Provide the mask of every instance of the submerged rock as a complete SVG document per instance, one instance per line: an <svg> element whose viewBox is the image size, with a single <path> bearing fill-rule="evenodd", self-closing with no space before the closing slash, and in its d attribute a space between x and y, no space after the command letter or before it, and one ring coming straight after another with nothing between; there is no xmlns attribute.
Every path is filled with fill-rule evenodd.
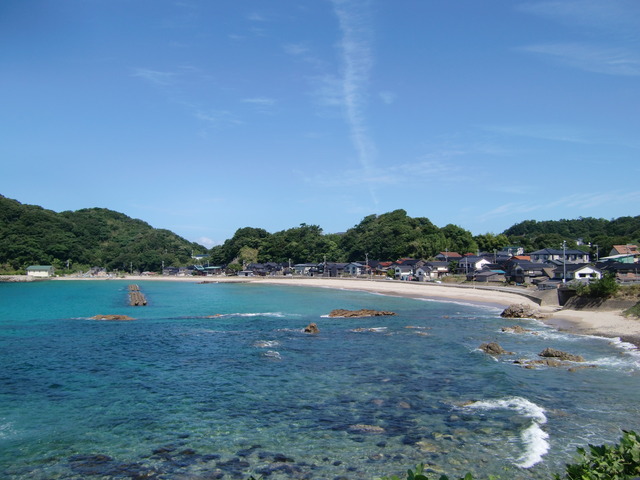
<svg viewBox="0 0 640 480"><path fill-rule="evenodd" d="M349 430L351 431L360 433L379 434L384 433L385 429L381 427L372 425L360 424L350 425Z"/></svg>
<svg viewBox="0 0 640 480"><path fill-rule="evenodd" d="M547 348L538 354L538 355L542 357L549 358L556 358L560 360L576 362L584 362L585 360L581 355L575 355L565 352L551 348Z"/></svg>
<svg viewBox="0 0 640 480"><path fill-rule="evenodd" d="M494 356L506 354L509 355L513 354L513 352L509 352L503 349L498 343L494 342L489 342L491 343L486 343L482 344L479 348L486 353Z"/></svg>
<svg viewBox="0 0 640 480"><path fill-rule="evenodd" d="M395 312L385 311L380 311L368 309L353 310L339 309L334 309L329 313L329 317L336 317L353 318L377 316L385 316L396 315Z"/></svg>
<svg viewBox="0 0 640 480"><path fill-rule="evenodd" d="M503 332L514 333L516 334L531 333L535 335L538 335L538 333L528 329L526 329L519 325L516 325L512 327L504 327L500 330Z"/></svg>
<svg viewBox="0 0 640 480"><path fill-rule="evenodd" d="M96 315L90 318L94 320L120 321L128 321L135 320L135 319L126 315L116 315L110 314L112 315Z"/></svg>

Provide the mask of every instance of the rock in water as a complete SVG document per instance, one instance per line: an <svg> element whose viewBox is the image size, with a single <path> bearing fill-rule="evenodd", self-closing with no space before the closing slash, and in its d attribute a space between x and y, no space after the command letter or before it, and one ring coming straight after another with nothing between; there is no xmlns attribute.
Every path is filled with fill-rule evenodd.
<svg viewBox="0 0 640 480"><path fill-rule="evenodd" d="M546 316L533 309L530 305L522 304L513 304L508 307L501 313L501 317L506 318L530 318L541 319Z"/></svg>
<svg viewBox="0 0 640 480"><path fill-rule="evenodd" d="M526 333L535 333L533 334L537 333L532 331L533 330L526 329L519 325L516 325L512 327L504 327L500 330L503 332L507 332L519 334Z"/></svg>
<svg viewBox="0 0 640 480"><path fill-rule="evenodd" d="M316 323L310 323L309 325L304 328L304 332L307 333L312 333L314 334L319 333L319 329Z"/></svg>
<svg viewBox="0 0 640 480"><path fill-rule="evenodd" d="M350 431L358 432L359 433L380 434L385 432L384 428L378 426L362 424L357 424L355 425L351 425L349 428Z"/></svg>
<svg viewBox="0 0 640 480"><path fill-rule="evenodd" d="M482 344L479 348L486 353L492 355L513 354L513 352L509 352L503 349L498 343L494 342L489 342L491 343L486 343Z"/></svg>
<svg viewBox="0 0 640 480"><path fill-rule="evenodd" d="M352 310L340 309L336 309L329 312L329 317L343 317L348 318L359 317L382 316L386 316L395 315L395 312L385 311L379 311L368 309Z"/></svg>
<svg viewBox="0 0 640 480"><path fill-rule="evenodd" d="M581 355L575 355L558 350L551 348L547 348L538 354L538 355L542 357L549 358L555 358L566 361L579 362L584 362L585 360Z"/></svg>
<svg viewBox="0 0 640 480"><path fill-rule="evenodd" d="M96 320L118 321L130 321L135 319L126 315L96 315L90 318Z"/></svg>

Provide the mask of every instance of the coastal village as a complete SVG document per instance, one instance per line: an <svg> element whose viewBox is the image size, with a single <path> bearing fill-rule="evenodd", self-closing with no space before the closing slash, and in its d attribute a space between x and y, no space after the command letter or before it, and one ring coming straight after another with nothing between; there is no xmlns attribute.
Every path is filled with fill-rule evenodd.
<svg viewBox="0 0 640 480"><path fill-rule="evenodd" d="M367 258L361 261L345 263L328 262L291 264L287 263L251 263L244 265L238 276L263 276L288 275L330 277L384 277L404 281L437 282L454 275L461 276L468 281L495 284L532 285L540 289L553 289L562 284L576 281L587 282L599 279L608 272L614 274L620 284L640 283L640 251L636 245L615 245L606 257L592 259L585 251L574 249L544 249L525 253L521 247L507 247L491 253L481 252L476 254L445 251L430 260L410 258L403 258L393 261L380 261ZM188 269L168 268L163 271L163 275L186 275L190 274L213 275L228 275L237 273L222 266L207 266L199 264ZM201 256L200 260L206 260L206 256Z"/></svg>
<svg viewBox="0 0 640 480"><path fill-rule="evenodd" d="M404 281L431 282L444 282L453 277L471 282L498 285L510 284L536 287L540 290L557 289L560 285L578 282L587 283L601 278L607 273L613 274L619 284L629 284L640 283L640 251L637 245L614 245L608 255L594 259L586 252L576 249L555 249L547 248L527 253L520 247L508 247L492 252L464 253L449 251L441 252L433 259L404 258L384 261L366 258L360 261L343 263L325 261L318 263L247 263L239 271L226 265L216 266L207 264L208 255L194 255L195 264L188 267L165 267L162 271L162 276L226 276L235 275L243 277L266 276L295 276L349 278L365 277L374 278L386 278ZM54 276L55 272L52 266L33 265L27 268L27 276L44 278ZM107 272L97 266L84 276L107 276ZM159 272L136 272L142 275L149 276L159 275Z"/></svg>

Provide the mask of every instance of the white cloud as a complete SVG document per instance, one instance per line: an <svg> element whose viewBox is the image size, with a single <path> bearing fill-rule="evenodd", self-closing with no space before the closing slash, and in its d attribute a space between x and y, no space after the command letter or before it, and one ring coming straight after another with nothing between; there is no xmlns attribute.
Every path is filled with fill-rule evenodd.
<svg viewBox="0 0 640 480"><path fill-rule="evenodd" d="M257 12L251 12L247 17L248 20L254 22L265 22L268 20L263 15Z"/></svg>
<svg viewBox="0 0 640 480"><path fill-rule="evenodd" d="M164 86L173 84L177 73L171 72L165 72L154 70L142 68L136 68L132 76L142 78L150 82L155 84Z"/></svg>
<svg viewBox="0 0 640 480"><path fill-rule="evenodd" d="M591 72L611 75L634 76L640 76L640 56L628 50L618 47L609 48L577 43L565 43L561 44L541 44L522 47L520 50L527 52L551 57L569 66Z"/></svg>
<svg viewBox="0 0 640 480"><path fill-rule="evenodd" d="M637 26L640 20L640 11L636 0L556 0L522 4L517 8L524 12L546 17L567 24L607 31L615 35L630 34L637 38L638 30Z"/></svg>
<svg viewBox="0 0 640 480"><path fill-rule="evenodd" d="M580 210L591 210L601 207L608 207L616 205L632 204L640 201L640 191L617 192L598 192L580 193L569 195L545 202L540 202L539 197L529 202L510 202L494 208L476 217L478 221L483 222L491 218L512 216L537 211L549 212L559 208L566 212L568 209L577 210L580 215Z"/></svg>
<svg viewBox="0 0 640 480"><path fill-rule="evenodd" d="M217 242L207 237L202 237L196 238L195 242L199 244L204 246L209 249L216 245L221 244L221 242Z"/></svg>
<svg viewBox="0 0 640 480"><path fill-rule="evenodd" d="M388 91L383 91L378 94L380 98L383 102L384 103L388 105L393 104L397 97L396 93Z"/></svg>
<svg viewBox="0 0 640 480"><path fill-rule="evenodd" d="M309 52L308 48L302 44L285 44L283 47L284 51L288 54L294 56L300 56L305 54Z"/></svg>
<svg viewBox="0 0 640 480"><path fill-rule="evenodd" d="M342 93L342 100L351 134L351 138L358 155L358 159L366 178L372 178L376 149L367 129L364 111L367 90L371 68L373 64L373 55L371 49L371 28L369 14L369 6L368 1L334 0L334 7L339 23L342 37L339 43L343 61L343 71L341 79ZM373 202L378 204L373 186L375 182L371 181L368 186Z"/></svg>
<svg viewBox="0 0 640 480"><path fill-rule="evenodd" d="M271 98L263 97L254 97L252 98L248 98L242 99L242 102L245 103L253 104L261 106L266 107L274 106L276 104L276 100Z"/></svg>

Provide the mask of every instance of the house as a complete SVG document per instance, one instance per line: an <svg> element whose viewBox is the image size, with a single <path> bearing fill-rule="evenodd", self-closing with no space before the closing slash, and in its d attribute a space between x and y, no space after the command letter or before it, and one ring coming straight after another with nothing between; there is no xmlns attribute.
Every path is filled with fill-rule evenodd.
<svg viewBox="0 0 640 480"><path fill-rule="evenodd" d="M445 251L447 252L441 252L437 255L435 256L435 260L448 262L453 261L457 261L461 259L462 255L456 252L449 252Z"/></svg>
<svg viewBox="0 0 640 480"><path fill-rule="evenodd" d="M640 252L636 245L632 245L626 244L628 245L614 245L612 249L609 254L609 256L623 255L627 255L640 256Z"/></svg>
<svg viewBox="0 0 640 480"><path fill-rule="evenodd" d="M398 278L402 280L406 280L413 275L413 267L408 265L396 265L394 268L395 273L395 277Z"/></svg>
<svg viewBox="0 0 640 480"><path fill-rule="evenodd" d="M582 264L567 264L555 268L553 278L562 280L564 278L566 282L575 280L583 282L588 282L592 280L596 280L602 278L602 270L594 266Z"/></svg>
<svg viewBox="0 0 640 480"><path fill-rule="evenodd" d="M34 265L27 267L26 272L27 276L33 277L44 278L50 277L54 275L54 267L49 265Z"/></svg>
<svg viewBox="0 0 640 480"><path fill-rule="evenodd" d="M580 250L572 249L551 249L547 248L530 253L531 261L535 263L545 263L551 261L557 261L569 263L589 263L589 254Z"/></svg>
<svg viewBox="0 0 640 480"><path fill-rule="evenodd" d="M537 283L548 279L549 277L546 271L547 265L543 263L530 262L523 260L512 260L504 264L506 280L518 284Z"/></svg>
<svg viewBox="0 0 640 480"><path fill-rule="evenodd" d="M298 275L305 275L312 276L318 272L318 264L305 263L307 264L298 264L294 265L294 273Z"/></svg>
<svg viewBox="0 0 640 480"><path fill-rule="evenodd" d="M494 270L486 268L480 271L476 271L472 272L467 275L467 280L479 282L484 283L504 283L506 280L506 275L505 271L498 269Z"/></svg>
<svg viewBox="0 0 640 480"><path fill-rule="evenodd" d="M365 267L364 265L357 262L352 262L347 264L346 264L343 269L343 273L346 275L354 276L358 276L364 273Z"/></svg>
<svg viewBox="0 0 640 480"><path fill-rule="evenodd" d="M319 273L326 277L338 277L342 275L347 264L346 263L329 262L322 264L318 265Z"/></svg>
<svg viewBox="0 0 640 480"><path fill-rule="evenodd" d="M427 262L423 265L415 269L414 273L418 277L418 281L429 281L436 280L448 274L449 270L448 262L442 262L430 261L432 262Z"/></svg>
<svg viewBox="0 0 640 480"><path fill-rule="evenodd" d="M376 275L386 275L388 270L393 269L394 264L392 263L394 262L386 261L381 261L383 262L378 262L377 266L375 268L373 273Z"/></svg>
<svg viewBox="0 0 640 480"><path fill-rule="evenodd" d="M468 273L480 270L486 265L490 264L490 261L483 257L473 255L469 255L464 257L458 261L458 265L457 267L458 273L468 274Z"/></svg>
<svg viewBox="0 0 640 480"><path fill-rule="evenodd" d="M596 266L604 272L611 273L615 275L619 283L640 283L640 263L623 263L615 261L600 262Z"/></svg>

